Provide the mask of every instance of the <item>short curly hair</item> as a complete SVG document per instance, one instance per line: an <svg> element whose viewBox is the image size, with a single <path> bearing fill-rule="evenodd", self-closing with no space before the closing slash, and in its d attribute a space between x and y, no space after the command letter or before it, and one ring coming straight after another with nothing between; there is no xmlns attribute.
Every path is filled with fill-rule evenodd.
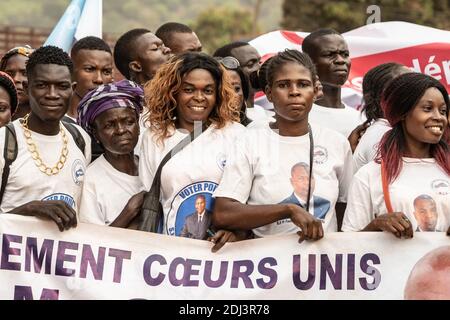
<svg viewBox="0 0 450 320"><path fill-rule="evenodd" d="M150 30L142 28L136 28L128 31L119 37L115 45L114 50L114 61L117 68L120 72L126 79L130 80L130 74L129 65L131 61L135 60L137 55L136 50L136 45L137 39L143 35L151 32Z"/></svg>
<svg viewBox="0 0 450 320"><path fill-rule="evenodd" d="M82 38L76 42L73 46L71 50L71 57L73 58L77 55L80 50L95 50L104 51L110 53L112 56L112 52L111 49L107 43L102 39L94 36L89 36Z"/></svg>
<svg viewBox="0 0 450 320"><path fill-rule="evenodd" d="M342 36L340 33L333 29L329 28L322 28L312 32L307 36L304 39L302 43L302 51L309 55L313 61L314 61L317 50L320 45L320 43L316 43L316 40L322 37L330 35L335 35Z"/></svg>
<svg viewBox="0 0 450 320"><path fill-rule="evenodd" d="M171 131L175 128L175 121L177 105L177 95L180 91L183 77L195 69L203 69L209 71L216 83L216 104L209 115L208 124L212 124L219 128L223 128L228 122L239 122L240 108L238 97L231 83L231 80L225 69L213 58L203 53L186 52L186 53L172 57L170 61L161 67L156 74L152 81L147 82L144 89L144 93L147 110L144 115L144 121L156 135L157 141L163 143L163 141L171 135Z"/></svg>
<svg viewBox="0 0 450 320"><path fill-rule="evenodd" d="M178 33L193 33L193 30L188 26L187 25L175 22L169 22L160 26L156 32L155 33L156 36L163 41L164 44L169 47L172 45L173 34Z"/></svg>
<svg viewBox="0 0 450 320"><path fill-rule="evenodd" d="M33 52L30 56L28 61L26 65L26 69L27 73L29 79L35 75L33 73L36 66L40 64L54 64L63 66L67 66L71 75L73 72L73 64L68 54L58 47L50 45L39 48Z"/></svg>

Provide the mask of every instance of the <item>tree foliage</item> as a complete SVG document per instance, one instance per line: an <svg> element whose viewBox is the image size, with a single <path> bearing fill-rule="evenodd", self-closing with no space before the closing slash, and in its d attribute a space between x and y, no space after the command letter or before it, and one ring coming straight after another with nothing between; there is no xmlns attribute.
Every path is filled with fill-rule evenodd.
<svg viewBox="0 0 450 320"><path fill-rule="evenodd" d="M319 28L330 27L342 32L348 31L365 24L371 13L366 13L367 8L371 5L376 5L380 7L381 21L405 21L437 28L441 29L450 30L450 21L449 17L450 7L450 0L350 0L346 1L326 0L284 0L282 8L283 12L282 27L286 29L300 31L312 31Z"/></svg>
<svg viewBox="0 0 450 320"><path fill-rule="evenodd" d="M253 25L251 12L247 10L228 7L212 7L202 12L193 26L192 26L201 40L203 44L205 51L212 54L216 49L226 44L236 40L249 38L253 37L252 30Z"/></svg>
<svg viewBox="0 0 450 320"><path fill-rule="evenodd" d="M119 35L133 28L144 27L154 31L162 24L169 21L175 21L191 25L196 21L199 14L210 8L221 8L225 2L228 8L247 10L252 13L257 0L130 0L103 0L103 29L106 33ZM22 26L52 29L67 7L71 0L1 0L0 25ZM281 18L281 6L282 0L263 0L259 20L262 30L266 31L278 29Z"/></svg>

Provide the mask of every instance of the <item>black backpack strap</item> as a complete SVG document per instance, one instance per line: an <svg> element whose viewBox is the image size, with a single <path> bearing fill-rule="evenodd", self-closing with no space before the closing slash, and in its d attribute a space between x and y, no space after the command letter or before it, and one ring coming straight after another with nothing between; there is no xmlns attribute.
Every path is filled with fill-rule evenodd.
<svg viewBox="0 0 450 320"><path fill-rule="evenodd" d="M78 129L72 124L64 121L62 121L62 123L72 136L76 144L83 154L84 156L85 152L85 146L86 144L84 139L82 135Z"/></svg>
<svg viewBox="0 0 450 320"><path fill-rule="evenodd" d="M10 167L13 161L17 158L18 150L17 140L14 124L10 123L5 126L5 142L4 146L3 155L5 162L2 175L2 180L0 192L0 204L2 201L8 179L10 171Z"/></svg>
<svg viewBox="0 0 450 320"><path fill-rule="evenodd" d="M204 124L199 132L198 127L197 127L187 136L182 140L173 148L167 153L160 163L156 171L150 190L145 193L141 212L138 223L138 230L156 233L162 224L163 214L163 210L160 202L161 176L162 170L165 164L176 154L183 149L208 129L208 125Z"/></svg>

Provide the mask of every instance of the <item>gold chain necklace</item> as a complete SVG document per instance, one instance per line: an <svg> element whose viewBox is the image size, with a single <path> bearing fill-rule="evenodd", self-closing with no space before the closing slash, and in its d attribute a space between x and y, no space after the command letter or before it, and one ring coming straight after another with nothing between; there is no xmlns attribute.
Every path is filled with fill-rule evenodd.
<svg viewBox="0 0 450 320"><path fill-rule="evenodd" d="M32 138L31 133L28 127L28 119L30 114L24 115L23 121L21 121L21 125L23 129L24 133L25 140L27 144L28 150L30 152L35 164L39 169L42 172L49 176L57 175L64 166L67 159L68 151L68 140L65 131L60 123L60 133L62 137L63 145L59 159L57 163L52 167L50 167L43 163L39 153L36 145Z"/></svg>

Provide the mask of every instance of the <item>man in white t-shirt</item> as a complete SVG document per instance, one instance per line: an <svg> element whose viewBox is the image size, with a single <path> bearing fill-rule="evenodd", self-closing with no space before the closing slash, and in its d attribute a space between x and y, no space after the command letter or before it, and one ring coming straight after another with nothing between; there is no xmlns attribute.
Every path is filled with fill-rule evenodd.
<svg viewBox="0 0 450 320"><path fill-rule="evenodd" d="M364 121L359 112L343 103L341 99L341 88L347 81L351 66L351 63L348 46L345 40L339 33L332 29L320 29L313 32L306 37L302 44L302 50L310 56L316 66L319 79L323 87L323 96L315 101L309 115L309 121L334 130L348 137L355 128Z"/></svg>
<svg viewBox="0 0 450 320"><path fill-rule="evenodd" d="M78 131L80 138L84 139L84 154L72 135L61 121L68 108L72 91L71 74L73 66L69 56L62 50L54 46L46 46L38 49L31 55L26 67L29 82L27 88L30 100L31 112L24 117L13 122L17 145L17 157L11 164L6 184L1 202L0 212L4 212L39 217L52 220L56 223L61 231L76 226L77 222L76 214L80 200L85 171L91 157L90 138L82 129L74 125L70 128ZM7 128L0 128L0 150L4 149L5 137ZM3 177L5 166L5 158L0 156L0 169Z"/></svg>
<svg viewBox="0 0 450 320"><path fill-rule="evenodd" d="M438 216L436 205L436 203L433 198L426 194L422 194L414 199L414 216L418 224L417 231L435 231L436 226L437 222Z"/></svg>

